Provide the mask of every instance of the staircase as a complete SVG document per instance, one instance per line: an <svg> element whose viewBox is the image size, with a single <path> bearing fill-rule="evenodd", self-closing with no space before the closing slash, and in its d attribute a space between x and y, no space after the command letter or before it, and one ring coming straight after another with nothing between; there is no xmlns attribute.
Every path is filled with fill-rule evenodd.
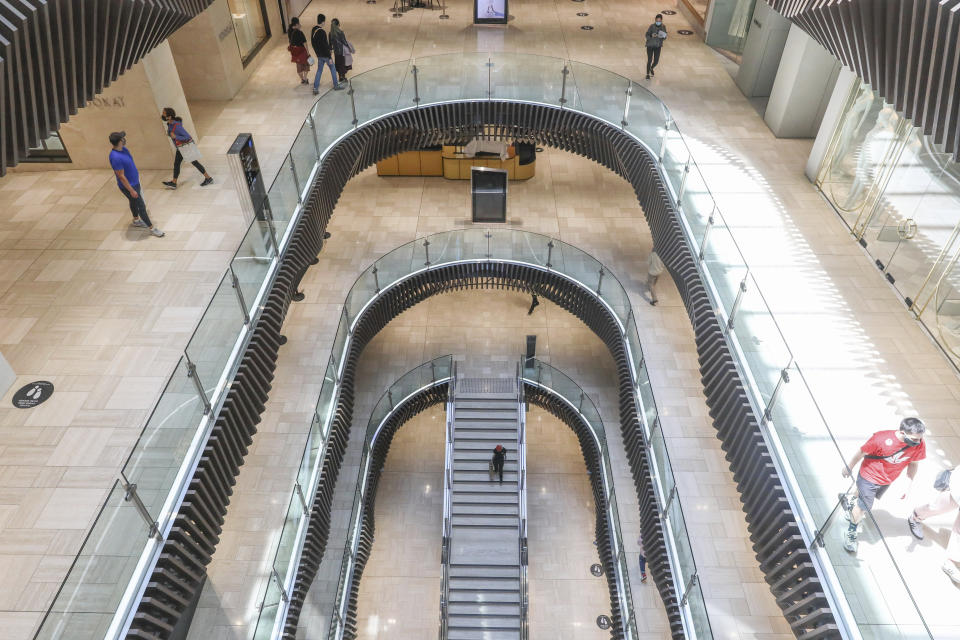
<svg viewBox="0 0 960 640"><path fill-rule="evenodd" d="M445 506L444 600L442 604L441 638L448 640L520 640L526 637L526 576L525 557L525 501L522 496L524 447L522 439L524 414L517 379L462 378L457 381L449 410L453 419L448 418L447 474ZM502 483L488 471L494 448L499 444L508 449Z"/></svg>

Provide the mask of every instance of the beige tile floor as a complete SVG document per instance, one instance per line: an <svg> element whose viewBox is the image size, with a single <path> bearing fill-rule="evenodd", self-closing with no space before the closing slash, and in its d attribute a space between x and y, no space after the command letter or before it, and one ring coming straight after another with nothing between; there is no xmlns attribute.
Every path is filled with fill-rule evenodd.
<svg viewBox="0 0 960 640"><path fill-rule="evenodd" d="M260 53L269 58L233 102L192 104L206 159L218 181L216 188L159 191L163 173L145 172L147 203L168 237L157 241L128 230L126 208L106 171L12 175L0 180L0 349L20 375L15 386L37 378L53 380L58 390L53 400L32 413L10 409L8 393L0 407L0 621L9 638L27 638L52 597L88 525L240 237L239 218L222 155L238 130L253 131L266 172L275 172L313 97L296 84L281 42ZM693 38L672 37L650 87L668 104L692 147L760 282L846 450L854 448L870 431L895 424L899 416L916 411L927 420L933 435L932 457L955 464L960 455L960 386L954 373L845 232L841 222L801 174L810 141L775 140L725 72L726 61ZM511 196L524 229L553 233L589 251L614 268L634 299L665 428L669 434L699 562L716 635L727 638L771 637L786 630L755 567L735 491L706 415L688 325L675 293L665 289L660 307L652 310L640 299L641 263L650 247L627 187L589 162L550 153L524 198ZM356 272L378 255L418 235L455 227L468 205L465 190L445 183L425 189L421 180L377 180L365 174L338 208L325 269L311 269L308 304L294 308L309 326L290 324L291 342L310 349L286 349L277 384L256 445L265 462L251 458L239 482L253 487L270 459L291 460L319 385L313 361L325 360L339 303ZM473 28L465 5L450 3L448 22L420 9L393 20L384 4L368 5L357 0L336 10L357 50L356 71L415 55L472 50L515 51L572 57L639 78L645 54L637 31L663 6L659 3L537 1L512 4L513 21L505 29ZM218 554L210 583L243 613L230 619L239 627L248 624L256 594L237 578L267 556L261 536L241 550ZM904 530L890 540L915 582L931 589L926 604L951 593L936 568L943 543L938 537L914 548ZM229 535L274 526L285 504L290 479L281 470L264 481L281 497L271 512L253 509L236 523L232 509ZM449 351L477 338L470 329L473 318L462 313ZM908 506L891 500L885 507L901 518ZM928 486L936 465L926 464L919 485ZM70 450L76 441L89 442L82 460ZM249 564L215 575L219 564L232 562ZM566 363L574 374L591 364L573 359ZM57 504L70 503L71 515L58 514ZM949 615L956 607L943 606L929 612ZM596 28L589 32L578 29L585 20Z"/></svg>

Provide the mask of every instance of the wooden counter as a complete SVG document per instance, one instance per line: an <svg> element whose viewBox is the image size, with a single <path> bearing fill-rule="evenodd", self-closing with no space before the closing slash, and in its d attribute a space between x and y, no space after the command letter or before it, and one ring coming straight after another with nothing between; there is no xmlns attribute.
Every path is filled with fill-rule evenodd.
<svg viewBox="0 0 960 640"><path fill-rule="evenodd" d="M507 171L509 180L527 180L535 175L535 162L521 166L516 155L504 160L496 156L483 156L469 157L457 151L457 147L444 145L442 150L426 150L405 152L383 160L377 163L377 176L442 176L451 180L461 179L470 180L471 167L476 166L503 169Z"/></svg>

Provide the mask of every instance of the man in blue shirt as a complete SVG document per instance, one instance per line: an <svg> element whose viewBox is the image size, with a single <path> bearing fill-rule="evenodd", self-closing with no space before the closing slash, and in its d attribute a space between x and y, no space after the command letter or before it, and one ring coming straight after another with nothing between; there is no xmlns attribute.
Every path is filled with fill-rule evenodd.
<svg viewBox="0 0 960 640"><path fill-rule="evenodd" d="M128 200L133 217L132 226L147 228L152 235L158 237L166 235L150 221L142 195L139 174L131 154L126 147L125 131L110 133L109 138L112 149L109 155L109 162L115 172L119 189Z"/></svg>

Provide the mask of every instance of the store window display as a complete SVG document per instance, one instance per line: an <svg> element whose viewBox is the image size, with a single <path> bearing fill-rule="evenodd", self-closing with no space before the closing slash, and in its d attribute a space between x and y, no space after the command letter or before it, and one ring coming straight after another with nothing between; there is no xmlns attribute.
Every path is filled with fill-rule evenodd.
<svg viewBox="0 0 960 640"><path fill-rule="evenodd" d="M232 16L236 38L241 56L245 65L256 53L262 44L269 38L270 34L266 12L263 0L226 0Z"/></svg>

